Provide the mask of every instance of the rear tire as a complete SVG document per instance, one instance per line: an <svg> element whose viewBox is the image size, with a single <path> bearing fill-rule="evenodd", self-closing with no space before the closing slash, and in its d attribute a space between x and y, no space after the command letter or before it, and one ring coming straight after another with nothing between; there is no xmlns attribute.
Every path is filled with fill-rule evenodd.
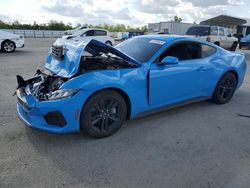
<svg viewBox="0 0 250 188"><path fill-rule="evenodd" d="M242 49L242 46L239 42L239 49Z"/></svg>
<svg viewBox="0 0 250 188"><path fill-rule="evenodd" d="M212 98L213 102L217 103L218 104L224 104L230 101L233 96L234 93L237 85L237 80L235 74L231 72L227 72L221 77L217 84L214 92Z"/></svg>
<svg viewBox="0 0 250 188"><path fill-rule="evenodd" d="M82 111L81 116L80 125L81 123L81 129L87 132L91 136L97 138L102 138L110 136L120 129L125 119L127 114L127 110L126 103L124 99L120 94L115 91L111 90L105 90L95 94L91 97L87 101Z"/></svg>
<svg viewBox="0 0 250 188"><path fill-rule="evenodd" d="M236 42L234 42L230 49L230 51L235 51L237 47L238 43Z"/></svg>
<svg viewBox="0 0 250 188"><path fill-rule="evenodd" d="M213 43L218 46L220 46L220 43L218 42Z"/></svg>
<svg viewBox="0 0 250 188"><path fill-rule="evenodd" d="M16 47L14 42L13 42L9 40L4 40L6 41L3 41L1 45L1 49L3 52L10 53L14 52Z"/></svg>

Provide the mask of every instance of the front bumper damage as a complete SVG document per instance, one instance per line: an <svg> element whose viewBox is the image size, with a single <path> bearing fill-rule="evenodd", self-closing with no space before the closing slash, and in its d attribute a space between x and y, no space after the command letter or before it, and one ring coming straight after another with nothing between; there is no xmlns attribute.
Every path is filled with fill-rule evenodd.
<svg viewBox="0 0 250 188"><path fill-rule="evenodd" d="M75 95L71 97L60 100L46 101L39 101L32 95L27 93L24 86L18 86L16 91L17 101L16 107L17 109L17 113L19 117L28 127L35 128L48 132L62 134L60 133L78 132L80 129L80 117L81 109L85 101L83 96L86 95L87 99L87 92L81 90Z"/></svg>

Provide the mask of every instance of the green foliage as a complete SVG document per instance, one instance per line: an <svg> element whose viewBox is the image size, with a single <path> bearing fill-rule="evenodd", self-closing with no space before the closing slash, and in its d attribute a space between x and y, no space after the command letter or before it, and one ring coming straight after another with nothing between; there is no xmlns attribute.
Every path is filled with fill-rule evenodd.
<svg viewBox="0 0 250 188"><path fill-rule="evenodd" d="M34 20L34 23L32 24L22 24L17 21L15 21L11 23L7 23L0 20L0 29L16 29L33 30L65 30L72 29L72 25L70 23L66 25L62 22L53 21L53 20L51 21L47 24L37 24Z"/></svg>
<svg viewBox="0 0 250 188"><path fill-rule="evenodd" d="M63 22L59 22L52 20L49 23L45 24L37 24L34 20L34 23L32 24L22 24L17 21L15 21L11 23L7 23L0 20L0 29L14 29L33 30L66 30L73 29L72 25L71 23L65 24ZM92 28L96 28L105 29L112 32L134 32L132 31L146 32L148 31L147 26L137 27L136 28L124 25L125 24L121 24L111 25L107 24L103 23L105 24L94 25L90 24L86 24L86 26ZM79 24L77 24L77 27L81 25Z"/></svg>
<svg viewBox="0 0 250 188"><path fill-rule="evenodd" d="M125 24L121 24L111 25L104 23L105 24L94 25L90 24L86 24L87 27L92 28L96 28L103 29L107 30L111 32L148 32L147 26L137 27L136 28L124 25Z"/></svg>
<svg viewBox="0 0 250 188"><path fill-rule="evenodd" d="M174 16L174 22L180 23L181 21L182 23L182 18L177 16Z"/></svg>

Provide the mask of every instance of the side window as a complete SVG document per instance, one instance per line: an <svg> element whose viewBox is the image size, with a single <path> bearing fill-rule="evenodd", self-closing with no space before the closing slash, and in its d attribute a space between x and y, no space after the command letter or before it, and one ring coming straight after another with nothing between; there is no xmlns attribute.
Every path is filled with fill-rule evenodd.
<svg viewBox="0 0 250 188"><path fill-rule="evenodd" d="M250 27L247 27L246 31L246 35L250 34Z"/></svg>
<svg viewBox="0 0 250 188"><path fill-rule="evenodd" d="M181 61L186 60L197 59L201 58L201 47L199 43L191 42L185 42L177 44L176 44L171 47L168 49L160 56L159 61L161 61L164 57L168 56L172 56L176 57Z"/></svg>
<svg viewBox="0 0 250 188"><path fill-rule="evenodd" d="M229 29L225 28L225 36L230 37L228 36L232 36L231 31L230 33Z"/></svg>
<svg viewBox="0 0 250 188"><path fill-rule="evenodd" d="M107 32L102 30L95 30L94 36L106 36L107 34Z"/></svg>
<svg viewBox="0 0 250 188"><path fill-rule="evenodd" d="M219 28L219 35L221 36L225 36L224 29L225 28Z"/></svg>
<svg viewBox="0 0 250 188"><path fill-rule="evenodd" d="M208 45L203 45L201 46L202 50L202 58L204 58L209 56L215 53L216 51L216 49L215 48Z"/></svg>
<svg viewBox="0 0 250 188"><path fill-rule="evenodd" d="M216 27L211 27L210 34L210 35L215 36L219 35L218 34L218 28Z"/></svg>
<svg viewBox="0 0 250 188"><path fill-rule="evenodd" d="M88 36L94 36L94 30L90 30L85 33L87 37Z"/></svg>

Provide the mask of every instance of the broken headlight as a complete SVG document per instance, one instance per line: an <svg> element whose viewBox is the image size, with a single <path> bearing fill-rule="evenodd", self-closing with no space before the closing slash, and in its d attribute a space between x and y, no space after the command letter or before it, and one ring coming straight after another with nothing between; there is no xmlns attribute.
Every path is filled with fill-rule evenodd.
<svg viewBox="0 0 250 188"><path fill-rule="evenodd" d="M51 93L48 97L49 100L57 100L65 98L71 97L76 94L79 90L80 89L60 89L58 90L57 90Z"/></svg>

